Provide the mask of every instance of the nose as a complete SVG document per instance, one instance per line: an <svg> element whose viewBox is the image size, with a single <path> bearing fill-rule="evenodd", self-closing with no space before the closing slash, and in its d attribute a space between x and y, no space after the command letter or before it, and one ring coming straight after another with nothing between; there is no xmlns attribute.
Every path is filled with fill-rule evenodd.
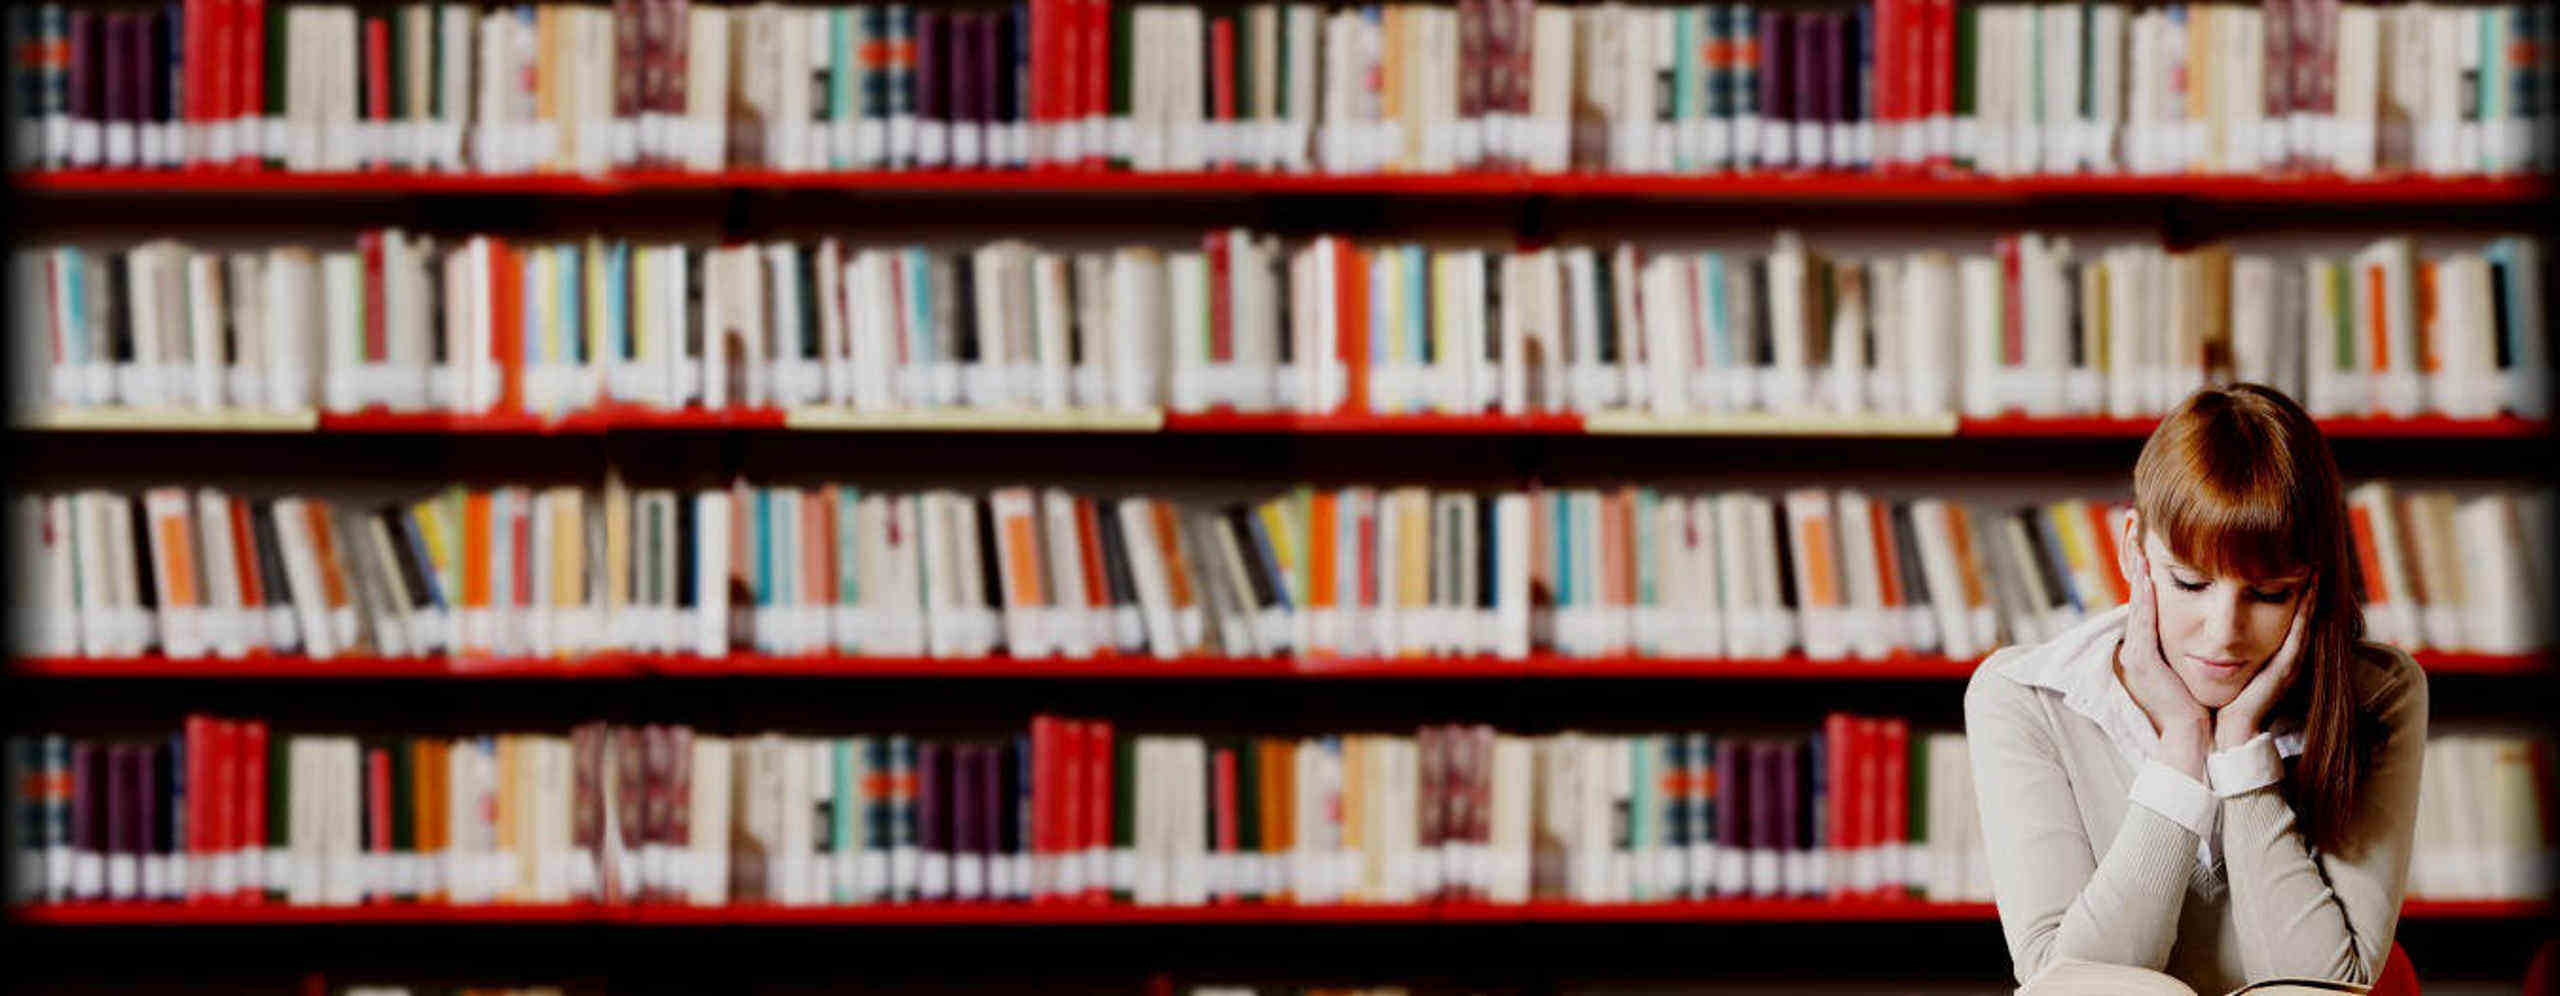
<svg viewBox="0 0 2560 996"><path fill-rule="evenodd" d="M2227 586L2232 590L2208 601L2203 634L2218 653L2228 655L2239 650L2241 632L2239 622L2244 595L2237 586Z"/></svg>

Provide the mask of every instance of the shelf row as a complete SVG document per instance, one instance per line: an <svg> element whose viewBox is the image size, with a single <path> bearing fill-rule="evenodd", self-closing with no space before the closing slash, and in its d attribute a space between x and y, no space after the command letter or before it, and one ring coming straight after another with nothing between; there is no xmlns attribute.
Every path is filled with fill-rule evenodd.
<svg viewBox="0 0 2560 996"><path fill-rule="evenodd" d="M44 905L13 909L9 914L19 924L62 926L308 925L469 924L499 926L566 924L791 926L856 925L1376 925L1431 924L1526 925L1565 923L1876 923L1909 922L1990 923L1996 914L1992 904L1895 900L1737 899L1664 903L1578 904L1569 902L1329 905L1238 904L1158 907L1066 902L1032 904L946 903L852 906L497 905L388 903L358 906L190 905L123 903ZM2548 903L2510 900L2410 900L2401 909L2406 919L2471 921L2520 920L2549 915Z"/></svg>
<svg viewBox="0 0 2560 996"><path fill-rule="evenodd" d="M1244 434L1328 436L1457 435L1625 435L1833 438L2139 439L2147 437L2158 420L2147 418L1997 416L1993 417L1749 413L1665 418L1641 412L1452 415L1351 412L1329 414L1080 410L975 410L865 412L833 407L678 409L617 405L555 416L522 411L469 415L438 412L357 412L96 408L51 410L23 415L14 424L20 430L58 432L302 433L466 435L598 435L615 432L762 430L951 433L1007 432L1200 435ZM2323 419L2322 428L2333 439L2537 439L2549 433L2549 421L2505 416L2482 419L2415 416Z"/></svg>
<svg viewBox="0 0 2560 996"><path fill-rule="evenodd" d="M2527 206L2550 196L2553 187L2542 177L2389 177L2193 175L2073 175L2000 177L1809 172L1706 176L1591 173L1316 174L1225 171L1131 173L1092 169L840 171L639 171L596 174L490 174L378 171L301 173L234 169L76 170L13 173L9 180L21 195L208 196L349 196L509 195L603 197L656 192L811 190L856 193L1034 197L1081 196L1567 198L1613 198L1710 203L1874 204L1901 203L1994 207L2055 200L2177 200L2214 204L2326 206Z"/></svg>
<svg viewBox="0 0 2560 996"><path fill-rule="evenodd" d="M1971 676L1976 660L1899 654L1878 660L1787 657L1772 659L1691 659L1629 656L1585 657L1540 654L1521 659L1475 656L1386 658L1194 656L1171 658L1114 655L1076 658L1024 659L1000 656L942 658L833 655L780 656L737 654L724 657L643 654L602 654L571 658L487 658L253 655L236 659L174 659L157 656L102 658L16 658L8 666L18 676L36 678L505 678L626 679L644 677L1030 678L1261 679L1388 678L1413 679L1509 679L1640 678L1712 680L1959 680ZM2422 651L2412 656L2433 675L2531 677L2549 674L2549 660L2541 655L2491 655Z"/></svg>

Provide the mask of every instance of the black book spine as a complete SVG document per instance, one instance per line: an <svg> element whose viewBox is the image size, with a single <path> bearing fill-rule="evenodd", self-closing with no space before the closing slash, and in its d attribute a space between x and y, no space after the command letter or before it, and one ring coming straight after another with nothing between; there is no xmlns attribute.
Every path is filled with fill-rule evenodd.
<svg viewBox="0 0 2560 996"><path fill-rule="evenodd" d="M955 255L952 265L952 294L953 300L951 329L954 345L953 354L959 364L981 363L984 353L979 336L975 289L977 278L974 254L963 252Z"/></svg>
<svg viewBox="0 0 2560 996"><path fill-rule="evenodd" d="M676 580L675 607L681 611L690 611L699 605L699 585L697 557L697 510L698 496L679 492L674 503L675 509Z"/></svg>
<svg viewBox="0 0 2560 996"><path fill-rule="evenodd" d="M1778 556L1777 573L1779 606L1790 613L1798 608L1798 596L1792 574L1794 536L1789 529L1784 504L1772 502L1772 529L1777 541L1774 545Z"/></svg>

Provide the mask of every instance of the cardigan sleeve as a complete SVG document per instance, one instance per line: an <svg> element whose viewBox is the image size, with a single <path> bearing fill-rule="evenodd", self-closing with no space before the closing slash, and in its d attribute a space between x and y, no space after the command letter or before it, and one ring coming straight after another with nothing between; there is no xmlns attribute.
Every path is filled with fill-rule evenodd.
<svg viewBox="0 0 2560 996"><path fill-rule="evenodd" d="M2181 908L2196 861L2197 832L2145 806L2130 804L2114 838L2101 844L2088 836L2057 744L2033 689L1997 672L1987 661L1970 681L1964 700L1968 749L1997 908L2017 979L2023 984L2050 965L2065 958L2162 970L2176 941Z"/></svg>
<svg viewBox="0 0 2560 996"><path fill-rule="evenodd" d="M2299 976L2369 984L2390 949L2405 887L2427 729L2428 692L2424 672L2399 651L2386 651L2385 663L2371 668L2380 677L2367 701L2379 714L2386 737L2365 777L2345 845L2338 854L2311 852L2279 785L2265 785L2224 799L2221 834L2242 967L2250 981Z"/></svg>

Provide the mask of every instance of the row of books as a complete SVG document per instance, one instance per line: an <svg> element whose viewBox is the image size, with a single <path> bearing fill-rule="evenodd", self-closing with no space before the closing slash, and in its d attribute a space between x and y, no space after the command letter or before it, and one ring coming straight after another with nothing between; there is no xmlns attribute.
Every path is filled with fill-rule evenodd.
<svg viewBox="0 0 2560 996"><path fill-rule="evenodd" d="M1912 732L1904 720L1833 713L1815 730L1743 735L1698 732L1506 734L1484 725L1427 725L1409 733L1203 736L1117 731L1110 722L1044 715L1005 735L979 738L764 733L723 736L682 726L585 724L561 733L365 736L271 732L266 722L191 715L176 734L142 741L43 736L13 741L15 827L41 828L17 848L23 902L110 899L313 904L413 901L822 905L957 900L1068 900L1152 906L1242 902L1653 902L1724 897L1988 899L1961 735Z"/></svg>
<svg viewBox="0 0 2560 996"><path fill-rule="evenodd" d="M2560 814L2555 814L2552 790L2556 764L2551 742L2522 735L2483 733L2458 733L2433 737L2426 746L2408 879L2410 894L2445 899L2542 899L2552 895L2555 856L2560 856Z"/></svg>
<svg viewBox="0 0 2560 996"><path fill-rule="evenodd" d="M158 239L123 248L29 247L15 257L20 399L40 408L159 405L199 409L567 413L614 401L668 409L809 406L846 410L1442 412L1632 412L1669 419L1703 413L2128 416L2162 413L2196 387L2233 378L2273 384L2321 415L2544 415L2549 383L2539 242L2521 235L2423 256L2411 236L2385 236L2348 255L2279 256L2216 244L2179 252L2138 244L2077 249L2070 238L2028 231L1998 238L1987 252L1820 250L1782 230L1765 253L1622 243L1510 249L1321 237L1292 242L1239 228L1210 231L1188 248L1044 249L1011 238L957 251L821 240L707 247L592 237L551 241L368 230L353 247L219 251Z"/></svg>
<svg viewBox="0 0 2560 996"><path fill-rule="evenodd" d="M1044 715L1004 736L937 740L904 735L714 734L684 726L582 724L569 732L460 735L271 734L266 722L194 716L165 739L103 740L42 734L11 741L17 901L147 900L324 905L388 902L833 905L949 901L1074 901L1169 906L1234 903L1663 902L1731 897L1991 899L1963 735L1911 730L1903 719L1832 713L1813 731L1740 735L1701 732L1505 734L1482 724L1423 726L1409 735L1205 736L1120 731L1108 722ZM2434 899L2529 899L2547 894L2553 846L2551 743L2526 736L2462 731L2427 744L2409 894Z"/></svg>
<svg viewBox="0 0 2560 996"><path fill-rule="evenodd" d="M1823 489L1688 491L1632 486L1480 492L1407 486L1299 487L1255 501L1074 493L1060 486L896 491L846 484L633 489L610 477L603 487L456 487L409 502L381 504L182 488L19 495L15 508L21 652L41 656L239 657L255 653L573 657L597 652L823 654L1041 659L1112 654L1417 658L1448 655L1612 657L1880 659L1905 652L1964 658L2047 637L2128 598L2116 551L2128 505L2071 498L2035 504ZM2408 490L2367 482L2351 498L2359 584L2371 636L2408 647L2521 655L2552 642L2551 492Z"/></svg>
<svg viewBox="0 0 2560 996"><path fill-rule="evenodd" d="M1967 168L1991 174L2099 172L2416 171L2440 175L2519 172L2548 165L2554 22L2538 5L2341 4L2331 0L2268 0L2245 4L2054 4L1889 0L1804 10L1734 3L1546 5L1520 0L1350 5L1266 1L1232 6L1044 0L957 11L922 5L723 5L682 0L505 6L414 2L363 8L266 0L192 0L129 12L47 2L16 15L12 93L25 164L67 168L238 165L303 170L600 171L637 166L801 170L991 168L1115 164L1139 170L1241 169L1428 172L1492 169L1670 172Z"/></svg>

